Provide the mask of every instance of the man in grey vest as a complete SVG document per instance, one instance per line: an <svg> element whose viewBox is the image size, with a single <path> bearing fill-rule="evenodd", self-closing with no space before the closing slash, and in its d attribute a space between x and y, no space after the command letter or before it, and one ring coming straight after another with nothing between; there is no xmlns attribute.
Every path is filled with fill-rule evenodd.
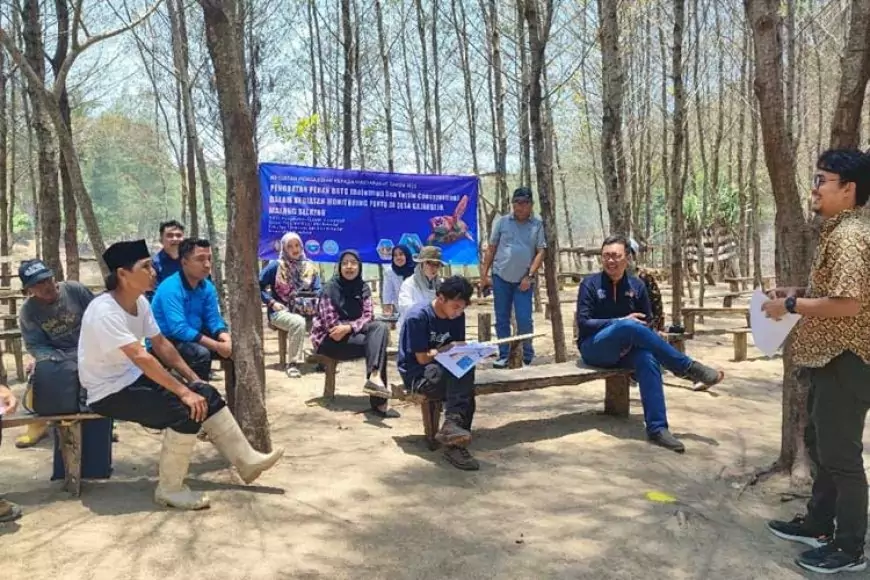
<svg viewBox="0 0 870 580"><path fill-rule="evenodd" d="M533 288L538 270L542 264L546 247L543 222L532 214L533 205L531 189L522 187L515 190L512 199L513 212L499 218L494 225L481 273L481 287L493 287L497 338L505 338L511 335L511 310L513 309L518 334L528 334L533 332ZM493 365L497 368L506 368L510 345L501 344L499 358ZM527 366L535 358L531 339L523 343L523 361Z"/></svg>

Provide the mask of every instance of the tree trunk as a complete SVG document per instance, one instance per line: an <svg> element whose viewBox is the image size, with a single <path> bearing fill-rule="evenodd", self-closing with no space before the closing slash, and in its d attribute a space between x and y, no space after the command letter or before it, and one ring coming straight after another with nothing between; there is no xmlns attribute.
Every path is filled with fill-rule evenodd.
<svg viewBox="0 0 870 580"><path fill-rule="evenodd" d="M38 150L39 196L40 200L41 226L39 233L42 243L42 258L46 265L54 271L58 279L63 279L63 268L61 263L59 247L60 243L61 221L58 176L58 158L57 143L52 131L45 104L40 97L40 88L34 80L28 79L27 86L33 113L32 118ZM23 32L26 58L41 83L45 82L45 57L39 0L25 0Z"/></svg>
<svg viewBox="0 0 870 580"><path fill-rule="evenodd" d="M550 305L552 333L556 362L563 362L567 360L567 354L561 310L559 306L558 269L558 235L555 216L555 193L553 189L552 150L552 128L547 125L543 109L545 99L542 88L542 75L546 61L546 52L553 12L553 0L544 0L544 14L539 13L537 0L526 0L524 10L528 28L530 55L530 96L529 107L538 191L547 246L544 262L548 301Z"/></svg>
<svg viewBox="0 0 870 580"><path fill-rule="evenodd" d="M424 168L427 173L434 170L435 163L430 163L430 159L434 159L436 148L431 118L431 105L427 43L425 14L422 4L422 0L413 0L416 11L417 28L421 49L420 55L421 59L420 75L422 80L424 108L424 143L423 152Z"/></svg>
<svg viewBox="0 0 870 580"><path fill-rule="evenodd" d="M257 294L257 245L250 242L259 238L260 220L260 197L257 170L257 154L254 144L254 129L245 89L245 66L240 48L242 31L234 25L237 3L233 0L199 0L204 16L207 46L214 68L215 81L222 124L226 172L228 224L227 277L229 304L229 320L233 337L236 393L234 413L245 435L257 450L266 451L272 449L265 400L265 380L262 329L262 315L260 304L248 298Z"/></svg>
<svg viewBox="0 0 870 580"><path fill-rule="evenodd" d="M9 249L9 238L6 226L8 219L7 182L7 159L9 151L7 144L8 133L7 116L7 108L11 109L9 117L13 126L15 122L12 113L14 109L14 98L11 106L7 106L7 76L5 58L5 51L0 50L0 255L5 257L10 255ZM0 281L4 287L8 287L10 283L10 264L4 260L0 266ZM0 27L3 27L2 16L0 13Z"/></svg>
<svg viewBox="0 0 870 580"><path fill-rule="evenodd" d="M610 220L610 233L630 235L631 231L630 218L631 214L630 203L627 197L624 172L620 171L623 156L621 135L622 125L623 76L619 45L618 0L598 0L598 7L601 22L600 26L602 81L602 115L601 150L602 170L607 193L608 209Z"/></svg>
<svg viewBox="0 0 870 580"><path fill-rule="evenodd" d="M63 208L65 261L67 278L73 280L80 280L80 270L77 233L78 227L77 209L68 170L62 152L60 168ZM68 4L63 0L55 0L55 6L57 25L57 43L54 55L50 62L56 79L69 50L69 19ZM65 87L60 96L59 101L60 112L67 128L71 131L71 114L67 89Z"/></svg>
<svg viewBox="0 0 870 580"><path fill-rule="evenodd" d="M459 54L463 77L464 97L467 121L469 125L468 130L470 151L472 162L472 171L474 175L479 175L479 166L477 152L477 111L471 76L471 68L469 58L467 26L467 18L464 5L461 1L451 0L451 13L459 47ZM460 12L457 14L457 7Z"/></svg>
<svg viewBox="0 0 870 580"><path fill-rule="evenodd" d="M414 153L416 173L421 173L423 169L422 149L424 148L420 143L419 133L418 133L415 119L416 117L411 88L410 75L411 74L407 55L407 46L406 33L400 35L403 63L403 70L405 78L404 89L405 87L404 97L407 102L407 111L408 125L410 132Z"/></svg>
<svg viewBox="0 0 870 580"><path fill-rule="evenodd" d="M323 117L322 122L318 124L323 130L326 147L326 165L333 168L332 128L330 108L327 104L327 94L324 67L324 62L320 32L320 23L318 15L318 10L315 0L309 0L309 5L314 23L313 27L315 35L317 50L317 57L320 87L321 109Z"/></svg>
<svg viewBox="0 0 870 580"><path fill-rule="evenodd" d="M837 102L831 125L830 148L854 148L859 146L859 129L866 88L870 75L870 3L865 0L851 0L851 18L848 41L841 56L841 72Z"/></svg>
<svg viewBox="0 0 870 580"><path fill-rule="evenodd" d="M316 121L311 133L312 166L319 166L319 160L320 148L318 140L318 133L321 129L322 121L319 114L318 91L318 84L317 63L315 50L314 19L313 1L308 1L306 5L308 17L309 47L309 53L311 80L312 104L312 116Z"/></svg>
<svg viewBox="0 0 870 580"><path fill-rule="evenodd" d="M520 91L518 92L519 108L518 122L519 126L520 178L520 183L525 186L531 187L531 155L529 113L529 67L526 43L525 26L523 11L524 0L516 0L517 10L517 44L516 49L519 55L520 75Z"/></svg>
<svg viewBox="0 0 870 580"><path fill-rule="evenodd" d="M438 39L437 35L439 15L440 11L439 4L439 0L432 0L432 25L431 38L433 73L433 103L435 127L434 128L434 136L433 163L434 171L439 174L443 172L442 149L442 124L440 86L440 64Z"/></svg>
<svg viewBox="0 0 870 580"><path fill-rule="evenodd" d="M392 111L391 94L390 59L385 37L383 18L382 0L375 0L375 4L378 32L379 49L382 65L384 80L384 105L385 123L387 147L387 162L388 172L394 172L395 164Z"/></svg>
<svg viewBox="0 0 870 580"><path fill-rule="evenodd" d="M351 21L350 0L341 0L341 11L342 43L344 59L342 94L342 165L343 169L350 169L353 144L353 132L352 128L353 118L352 105L354 70L353 32Z"/></svg>
<svg viewBox="0 0 870 580"><path fill-rule="evenodd" d="M503 214L509 211L509 201L506 177L507 173L507 139L504 108L505 94L501 50L501 39L498 9L498 2L494 0L488 0L488 9L482 5L484 0L480 0L489 43L494 95L496 148L495 175L497 188L496 203L496 210Z"/></svg>
<svg viewBox="0 0 870 580"><path fill-rule="evenodd" d="M794 147L785 114L786 106L783 97L783 46L779 32L781 21L779 0L743 0L746 14L753 32L756 69L754 84L759 107L762 144L775 202L776 252L776 278L779 286L804 286L808 279L811 256L811 231L803 213L803 204L797 186ZM809 477L806 449L803 440L803 429L806 423L806 385L796 379L787 344L784 357L783 388L783 417L781 451L776 467L791 473L793 482L804 483Z"/></svg>
<svg viewBox="0 0 870 580"><path fill-rule="evenodd" d="M360 18L358 10L358 0L353 0L352 7L352 11L354 23L354 74L356 90L355 91L355 113L356 137L358 153L358 165L359 169L366 169L366 154L364 142L363 127L363 96L362 73L360 62L360 47L361 43L360 24Z"/></svg>
<svg viewBox="0 0 870 580"><path fill-rule="evenodd" d="M682 56L683 48L683 38L685 22L685 0L673 0L674 13L672 63L672 75L674 102L673 109L673 148L671 158L670 175L671 193L668 202L671 232L671 250L672 318L674 324L680 324L682 320L682 293L684 229L683 211L684 183L681 170L686 129L685 116L686 99L683 78ZM703 243L699 240L699 252L703 251Z"/></svg>

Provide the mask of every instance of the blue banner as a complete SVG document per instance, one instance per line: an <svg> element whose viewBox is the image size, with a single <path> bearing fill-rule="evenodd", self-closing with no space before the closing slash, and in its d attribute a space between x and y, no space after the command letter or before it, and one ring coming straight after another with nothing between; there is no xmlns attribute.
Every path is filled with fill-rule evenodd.
<svg viewBox="0 0 870 580"><path fill-rule="evenodd" d="M425 245L441 246L443 261L455 265L476 265L478 261L477 232L477 212L479 181L477 177L386 173L262 163L259 167L262 208L259 256L264 259L277 258L281 236L288 232L296 232L302 239L307 256L316 262L336 262L341 250L352 249L358 251L364 263L389 263L394 246L401 244L407 245L415 255Z"/></svg>

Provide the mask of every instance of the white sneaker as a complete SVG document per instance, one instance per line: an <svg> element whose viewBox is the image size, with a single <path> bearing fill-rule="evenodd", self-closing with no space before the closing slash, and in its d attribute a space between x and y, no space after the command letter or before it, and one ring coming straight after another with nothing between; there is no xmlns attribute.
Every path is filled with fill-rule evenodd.
<svg viewBox="0 0 870 580"><path fill-rule="evenodd" d="M293 378L293 379L301 377L301 373L296 365L288 365L285 371L288 378Z"/></svg>

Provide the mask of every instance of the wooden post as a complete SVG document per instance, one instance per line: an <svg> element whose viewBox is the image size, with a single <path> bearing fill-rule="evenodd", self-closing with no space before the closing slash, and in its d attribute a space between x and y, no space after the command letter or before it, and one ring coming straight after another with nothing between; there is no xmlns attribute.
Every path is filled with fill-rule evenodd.
<svg viewBox="0 0 870 580"><path fill-rule="evenodd" d="M478 339L480 342L484 342L492 340L492 314L489 312L478 313Z"/></svg>
<svg viewBox="0 0 870 580"><path fill-rule="evenodd" d="M323 398L334 399L335 395L337 367L338 361L334 359L326 357L322 357L325 370L325 376Z"/></svg>
<svg viewBox="0 0 870 580"><path fill-rule="evenodd" d="M440 446L435 439L435 435L438 430L440 422L440 417L442 409L442 402L428 399L421 404L421 408L424 426L425 435L428 449L434 451Z"/></svg>
<svg viewBox="0 0 870 580"><path fill-rule="evenodd" d="M689 312L684 313L685 331L687 334L694 335L695 331L695 312Z"/></svg>
<svg viewBox="0 0 870 580"><path fill-rule="evenodd" d="M628 375L621 374L608 377L605 381L605 414L623 417L628 417L630 408L629 385Z"/></svg>
<svg viewBox="0 0 870 580"><path fill-rule="evenodd" d="M510 347L508 363L508 368L513 369L523 368L523 351L522 346L524 341L516 341L511 343L510 342Z"/></svg>
<svg viewBox="0 0 870 580"><path fill-rule="evenodd" d="M12 346L16 369L16 374L19 381L23 383L26 379L23 360L22 339L20 337L12 339Z"/></svg>
<svg viewBox="0 0 870 580"><path fill-rule="evenodd" d="M58 423L58 434L60 442L65 471L65 476L64 489L76 497L80 496L81 492L81 421L64 422L62 421Z"/></svg>
<svg viewBox="0 0 870 580"><path fill-rule="evenodd" d="M747 357L748 344L747 333L743 332L733 332L734 346L734 360L737 362L745 361Z"/></svg>
<svg viewBox="0 0 870 580"><path fill-rule="evenodd" d="M287 362L287 346L288 332L284 330L278 329L276 327L277 333L278 346L279 354L279 358L280 364L282 369L286 368Z"/></svg>

